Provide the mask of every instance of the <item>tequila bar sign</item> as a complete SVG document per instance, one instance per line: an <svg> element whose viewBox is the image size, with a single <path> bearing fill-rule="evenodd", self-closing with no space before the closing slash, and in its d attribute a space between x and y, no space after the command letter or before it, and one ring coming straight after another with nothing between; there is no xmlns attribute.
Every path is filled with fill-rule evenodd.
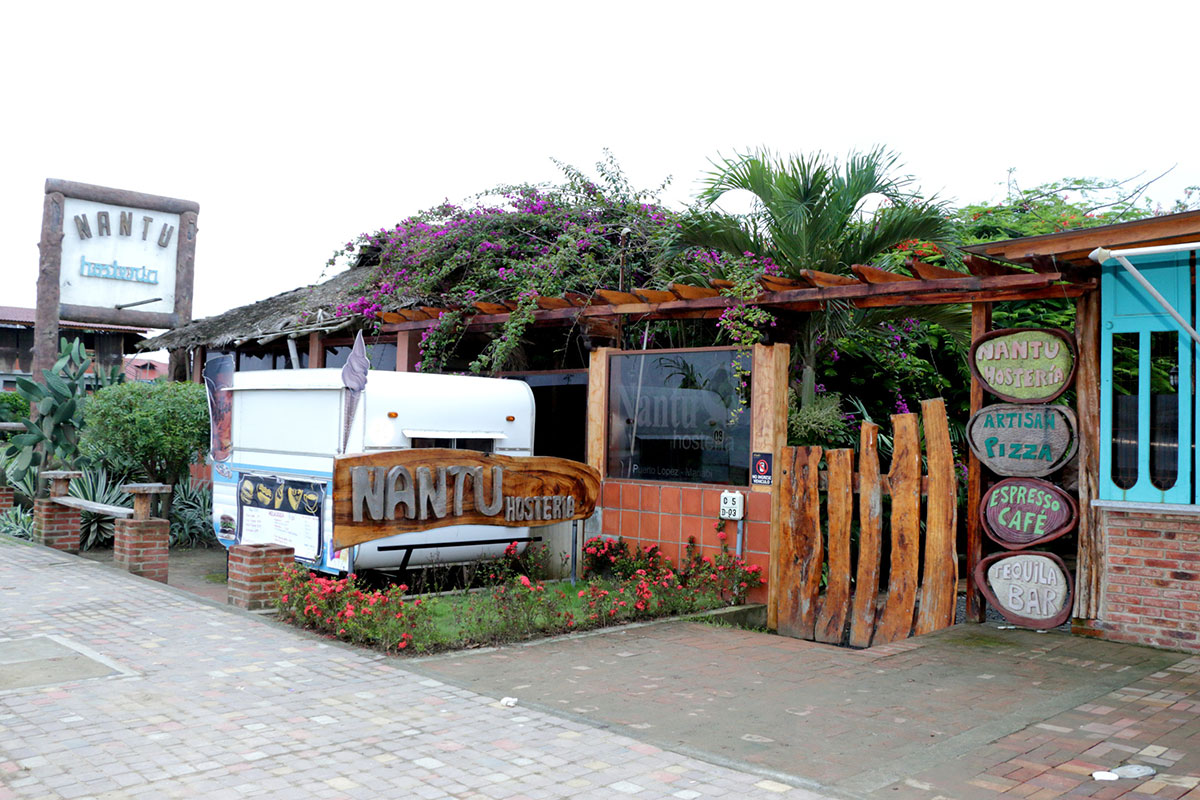
<svg viewBox="0 0 1200 800"><path fill-rule="evenodd" d="M588 465L564 459L544 457L508 457L461 450L433 448L392 451L336 458L334 474L334 547L338 549L397 534L459 524L480 524L513 527L533 527L589 517L594 511L600 488L600 475Z"/></svg>
<svg viewBox="0 0 1200 800"><path fill-rule="evenodd" d="M1054 554L1038 552L998 553L982 560L975 569L975 581L990 605L997 609L1008 621L1018 625L1043 629L1056 627L1064 623L1070 615L1071 609L1072 584L1070 574L1062 560Z"/></svg>
<svg viewBox="0 0 1200 800"><path fill-rule="evenodd" d="M1075 370L1074 344L1071 336L1059 329L1004 329L984 335L973 343L970 353L969 362L974 375L990 393L1006 401L1021 403L1044 403L1056 399L1070 386Z"/></svg>
<svg viewBox="0 0 1200 800"><path fill-rule="evenodd" d="M1020 405L999 404L985 407L971 416L967 426L968 442L974 455L996 474L1020 477L1039 477L1047 475L1062 467L1074 454L1077 445L1075 415L1068 407L1059 405Z"/></svg>

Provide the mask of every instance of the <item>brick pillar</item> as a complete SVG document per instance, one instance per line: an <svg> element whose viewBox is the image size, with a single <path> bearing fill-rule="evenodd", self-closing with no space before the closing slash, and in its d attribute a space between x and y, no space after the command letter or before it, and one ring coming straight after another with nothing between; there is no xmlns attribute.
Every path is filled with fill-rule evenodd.
<svg viewBox="0 0 1200 800"><path fill-rule="evenodd" d="M34 502L34 520L33 541L54 549L70 552L78 552L80 544L80 512L76 509L59 505L49 498L37 498Z"/></svg>
<svg viewBox="0 0 1200 800"><path fill-rule="evenodd" d="M168 578L169 521L162 519L147 519L141 520L117 518L114 523L114 564L119 568L148 579L166 583Z"/></svg>
<svg viewBox="0 0 1200 800"><path fill-rule="evenodd" d="M0 512L5 511L14 506L14 491L12 487L8 485L0 486Z"/></svg>
<svg viewBox="0 0 1200 800"><path fill-rule="evenodd" d="M272 544L234 545L228 552L228 570L227 599L229 604L248 610L254 611L272 608L277 590L276 579L285 567L294 561L294 548Z"/></svg>

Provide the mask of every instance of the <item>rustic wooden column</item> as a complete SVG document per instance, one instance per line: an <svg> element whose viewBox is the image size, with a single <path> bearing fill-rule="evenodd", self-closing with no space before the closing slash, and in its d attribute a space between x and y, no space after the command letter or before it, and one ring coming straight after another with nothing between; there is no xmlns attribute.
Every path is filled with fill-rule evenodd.
<svg viewBox="0 0 1200 800"><path fill-rule="evenodd" d="M192 382L203 384L204 380L203 375L206 358L206 348L203 344L192 348Z"/></svg>
<svg viewBox="0 0 1200 800"><path fill-rule="evenodd" d="M43 218L39 248L39 270L37 282L37 301L31 371L34 381L39 381L43 370L52 368L58 356L59 340L60 266L62 249L65 196L59 192L47 192L45 196Z"/></svg>
<svg viewBox="0 0 1200 800"><path fill-rule="evenodd" d="M313 331L309 334L308 341L308 368L320 368L324 367L324 351L323 338L320 332Z"/></svg>
<svg viewBox="0 0 1200 800"><path fill-rule="evenodd" d="M772 453L774 461L772 481L769 486L751 484L749 491L771 495L770 548L772 563L780 549L781 535L781 517L778 506L782 469L780 461L787 438L787 397L790 348L787 344L755 345L752 350L751 389L751 419L750 446L751 452ZM779 598L779 581L776 570L769 568L767 576L768 614L768 629L776 629Z"/></svg>
<svg viewBox="0 0 1200 800"><path fill-rule="evenodd" d="M586 463L597 470L603 478L605 475L607 440L608 355L617 351L613 348L599 348L590 352L587 403Z"/></svg>
<svg viewBox="0 0 1200 800"><path fill-rule="evenodd" d="M191 322L192 306L193 302L194 262L198 215L196 211L187 210L180 213L177 246L174 307L175 327L184 326ZM187 348L178 348L169 352L169 381L187 381L189 376Z"/></svg>
<svg viewBox="0 0 1200 800"><path fill-rule="evenodd" d="M983 492L983 467L973 452L968 452L968 464L966 520L966 621L980 623L984 622L985 612L982 598L973 576L975 567L982 559L983 538L978 512ZM992 329L992 305L988 303L972 303L971 330L972 342L977 340ZM970 411L972 415L984 406L984 390L980 382L972 375L970 386Z"/></svg>
<svg viewBox="0 0 1200 800"><path fill-rule="evenodd" d="M1075 333L1078 358L1075 379L1078 432L1078 487L1079 519L1077 531L1078 551L1075 587L1074 617L1082 619L1096 619L1099 615L1104 555L1103 532L1098 529L1097 514L1091 503L1098 497L1099 466L1100 390L1100 292L1095 291L1078 297L1076 303Z"/></svg>
<svg viewBox="0 0 1200 800"><path fill-rule="evenodd" d="M416 366L421 358L421 352L419 347L421 331L413 330L397 331L396 372L412 372L417 370Z"/></svg>

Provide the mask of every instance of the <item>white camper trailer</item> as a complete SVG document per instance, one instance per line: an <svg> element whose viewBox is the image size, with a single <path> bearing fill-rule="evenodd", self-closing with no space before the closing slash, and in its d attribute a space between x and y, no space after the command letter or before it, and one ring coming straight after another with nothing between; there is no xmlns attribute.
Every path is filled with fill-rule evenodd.
<svg viewBox="0 0 1200 800"><path fill-rule="evenodd" d="M516 540L523 550L530 529L474 525L451 526L376 540L342 551L333 551L332 484L335 455L410 448L449 447L515 456L532 456L535 402L528 384L514 380L369 370L366 385L359 398L344 387L340 368L236 372L230 388L216 390L232 394L230 444L225 459L213 463L213 520L218 537L224 545L277 542L294 548L297 560L324 572L337 573L363 569L390 569L454 563L501 556L506 546Z"/></svg>

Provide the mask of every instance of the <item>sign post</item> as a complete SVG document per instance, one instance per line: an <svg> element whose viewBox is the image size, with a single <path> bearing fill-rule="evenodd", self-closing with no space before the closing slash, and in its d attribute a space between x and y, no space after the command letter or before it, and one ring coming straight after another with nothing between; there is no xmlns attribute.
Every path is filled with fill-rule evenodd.
<svg viewBox="0 0 1200 800"><path fill-rule="evenodd" d="M38 291L32 373L36 379L55 362L58 352L58 322L61 317L84 323L128 325L170 329L191 321L195 244L199 206L196 202L49 178L46 183L40 244ZM186 351L171 352L171 379L187 380Z"/></svg>

